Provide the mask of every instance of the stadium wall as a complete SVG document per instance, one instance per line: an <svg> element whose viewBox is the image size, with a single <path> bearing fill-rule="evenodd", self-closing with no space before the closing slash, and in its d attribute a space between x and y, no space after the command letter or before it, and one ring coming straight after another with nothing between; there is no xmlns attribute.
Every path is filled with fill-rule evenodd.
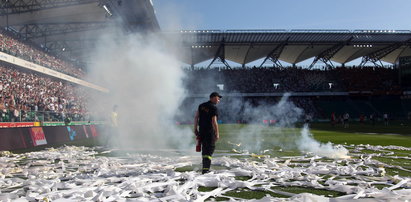
<svg viewBox="0 0 411 202"><path fill-rule="evenodd" d="M47 145L51 146L57 144L68 143L72 141L95 138L100 136L101 132L103 129L104 125L96 125L93 124L89 125L75 125L53 126L40 126L22 127L16 126L12 128L0 128L0 151L4 151L24 149L33 148L38 146Z"/></svg>

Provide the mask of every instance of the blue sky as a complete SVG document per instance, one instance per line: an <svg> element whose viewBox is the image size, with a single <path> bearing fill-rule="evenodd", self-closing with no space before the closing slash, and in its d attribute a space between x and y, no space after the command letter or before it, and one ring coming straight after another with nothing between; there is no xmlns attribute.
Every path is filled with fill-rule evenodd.
<svg viewBox="0 0 411 202"><path fill-rule="evenodd" d="M411 0L153 0L154 5L159 23L163 30L196 29L216 29L220 30L235 29L348 29L352 30L359 29L394 29L396 30L411 29Z"/></svg>

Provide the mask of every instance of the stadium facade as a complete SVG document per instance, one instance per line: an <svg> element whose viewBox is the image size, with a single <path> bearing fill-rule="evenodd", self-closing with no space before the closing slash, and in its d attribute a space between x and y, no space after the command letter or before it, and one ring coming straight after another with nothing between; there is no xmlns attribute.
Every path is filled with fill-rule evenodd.
<svg viewBox="0 0 411 202"><path fill-rule="evenodd" d="M280 60L294 65L310 58L314 58L313 65L317 62L321 61L331 66L333 62L344 64L359 58L363 58L360 66L370 62L377 66L382 65L381 61L395 64L400 57L407 57L411 56L411 30L357 30L353 31L347 30L224 30L185 30L180 32L182 43L188 54L183 57L183 61L192 65L211 59L212 61L219 60L225 63L228 60L235 62L244 66L251 62L264 58L263 65L267 60L271 60L275 66L281 66Z"/></svg>

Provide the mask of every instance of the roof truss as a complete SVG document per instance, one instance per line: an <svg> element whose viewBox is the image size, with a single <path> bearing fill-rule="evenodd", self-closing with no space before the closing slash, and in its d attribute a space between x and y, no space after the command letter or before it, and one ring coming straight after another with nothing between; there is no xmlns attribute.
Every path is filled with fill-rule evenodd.
<svg viewBox="0 0 411 202"><path fill-rule="evenodd" d="M41 10L57 8L71 6L75 5L91 3L92 2L96 2L96 0L4 0L0 2L0 16L19 14L28 12L32 12Z"/></svg>
<svg viewBox="0 0 411 202"><path fill-rule="evenodd" d="M68 22L66 23L45 23L27 24L20 26L14 26L18 31L19 35L26 39L30 40L38 38L46 37L54 35L59 35L71 33L76 32L82 32L86 31L103 29L107 27L109 23L107 22Z"/></svg>
<svg viewBox="0 0 411 202"><path fill-rule="evenodd" d="M404 42L402 42L394 43L394 44L387 46L383 48L370 53L371 54L366 55L362 57L362 61L360 64L360 66L364 66L369 62L371 62L376 66L382 67L383 65L381 61L381 59L397 49L406 44L410 42L411 42L411 38Z"/></svg>

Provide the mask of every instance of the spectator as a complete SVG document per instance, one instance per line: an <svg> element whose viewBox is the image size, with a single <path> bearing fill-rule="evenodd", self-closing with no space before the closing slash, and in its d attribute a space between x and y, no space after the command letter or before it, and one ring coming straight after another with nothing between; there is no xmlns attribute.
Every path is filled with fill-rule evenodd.
<svg viewBox="0 0 411 202"><path fill-rule="evenodd" d="M346 112L343 117L343 122L344 128L348 128L349 126L349 113Z"/></svg>
<svg viewBox="0 0 411 202"><path fill-rule="evenodd" d="M46 53L40 48L35 48L38 47L34 44L26 42L23 42L17 39L9 33L3 29L0 33L0 51L4 52L23 59L57 71L79 78L83 78L85 74L80 68L76 67L70 63Z"/></svg>
<svg viewBox="0 0 411 202"><path fill-rule="evenodd" d="M375 125L375 115L374 114L370 114L370 118L369 118L371 122L372 125Z"/></svg>
<svg viewBox="0 0 411 202"><path fill-rule="evenodd" d="M388 114L386 113L383 114L384 121L384 125L386 125L387 127L388 123Z"/></svg>
<svg viewBox="0 0 411 202"><path fill-rule="evenodd" d="M37 73L23 71L11 66L0 65L1 84L0 101L1 121L33 121L38 119L35 112L39 111L41 112L46 111L49 113L45 120L60 120L61 112L65 111L69 114L76 114L77 120L81 118L86 111L85 108L85 102L86 92L84 88L79 88L73 84L48 77L46 77ZM27 112L32 110L34 113Z"/></svg>
<svg viewBox="0 0 411 202"><path fill-rule="evenodd" d="M332 112L331 114L331 118L330 122L331 120L331 125L334 126L335 126L336 121L336 117L334 112Z"/></svg>

